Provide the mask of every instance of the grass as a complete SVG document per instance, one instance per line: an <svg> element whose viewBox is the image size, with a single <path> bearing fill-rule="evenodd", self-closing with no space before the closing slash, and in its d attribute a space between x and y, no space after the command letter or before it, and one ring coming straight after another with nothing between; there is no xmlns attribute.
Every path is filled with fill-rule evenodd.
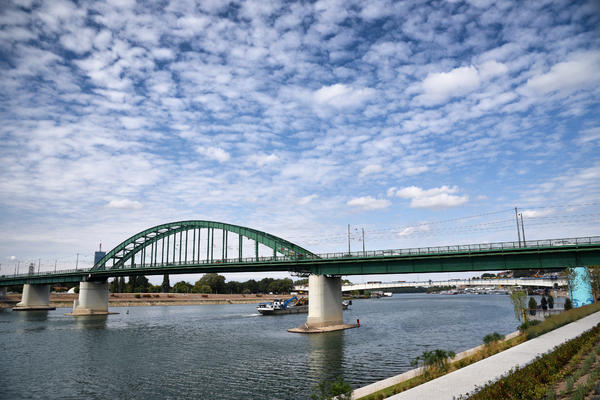
<svg viewBox="0 0 600 400"><path fill-rule="evenodd" d="M549 317L537 324L527 324L521 335L506 341L492 341L479 351L472 355L451 363L447 371L438 371L425 375L420 375L361 398L358 400L373 400L385 398L420 385L426 382L484 359L499 352L551 331L567 324L578 320L594 313L600 310L600 302L573 309Z"/></svg>

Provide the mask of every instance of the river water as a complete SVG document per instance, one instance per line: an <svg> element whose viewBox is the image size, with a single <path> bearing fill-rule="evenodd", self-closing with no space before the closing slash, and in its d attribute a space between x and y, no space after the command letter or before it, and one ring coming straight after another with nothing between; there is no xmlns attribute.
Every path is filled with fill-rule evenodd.
<svg viewBox="0 0 600 400"><path fill-rule="evenodd" d="M180 399L308 399L317 383L340 376L356 388L409 370L411 360L425 351L437 348L459 352L481 344L483 336L494 331L505 334L515 331L518 324L508 295L455 295L397 294L390 298L358 300L344 314L345 322L355 322L358 317L362 327L344 331L313 335L292 334L285 330L305 322L306 314L271 316L259 316L254 305L154 306L111 309L121 314L104 317L73 317L63 315L69 308L46 312L22 312L0 311L0 398L11 399Z"/></svg>

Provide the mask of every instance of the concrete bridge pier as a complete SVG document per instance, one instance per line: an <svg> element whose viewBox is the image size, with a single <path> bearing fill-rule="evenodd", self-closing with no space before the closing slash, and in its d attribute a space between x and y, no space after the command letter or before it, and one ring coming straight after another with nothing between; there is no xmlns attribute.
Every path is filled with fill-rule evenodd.
<svg viewBox="0 0 600 400"><path fill-rule="evenodd" d="M46 284L24 284L21 301L12 309L15 311L44 310L53 310L56 308L49 305L50 289L50 285Z"/></svg>
<svg viewBox="0 0 600 400"><path fill-rule="evenodd" d="M315 275L309 275L309 294L308 315L306 323L297 328L290 329L289 332L304 333L315 333L326 332L357 327L353 324L344 324L343 319L341 277L337 276Z"/></svg>
<svg viewBox="0 0 600 400"><path fill-rule="evenodd" d="M86 281L80 282L79 291L79 298L74 301L72 313L68 314L74 316L81 316L100 315L115 314L108 311L109 296L108 281Z"/></svg>
<svg viewBox="0 0 600 400"><path fill-rule="evenodd" d="M5 287L0 287L0 301L5 301L7 298L7 288Z"/></svg>

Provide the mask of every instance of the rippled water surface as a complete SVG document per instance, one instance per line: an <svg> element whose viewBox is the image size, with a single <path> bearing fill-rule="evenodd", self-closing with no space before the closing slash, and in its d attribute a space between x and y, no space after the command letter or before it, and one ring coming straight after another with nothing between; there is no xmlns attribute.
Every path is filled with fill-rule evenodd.
<svg viewBox="0 0 600 400"><path fill-rule="evenodd" d="M0 311L0 398L135 399L174 398L218 399L308 399L314 384L340 375L356 388L410 369L410 361L424 351L439 348L459 352L480 344L484 335L495 331L504 334L514 331L518 325L508 295L459 295L453 296L412 294L374 300L358 300L343 314L346 322L361 321L361 328L316 335L292 334L285 330L305 322L306 315L261 316L255 313L256 304L114 308L120 314L103 317L72 317L63 315L68 309L45 312L22 312Z"/></svg>

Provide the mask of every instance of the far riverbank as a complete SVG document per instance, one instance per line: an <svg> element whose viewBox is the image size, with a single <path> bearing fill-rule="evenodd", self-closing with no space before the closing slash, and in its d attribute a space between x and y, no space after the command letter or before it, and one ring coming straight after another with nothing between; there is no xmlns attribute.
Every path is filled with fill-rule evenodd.
<svg viewBox="0 0 600 400"><path fill-rule="evenodd" d="M109 297L109 307L161 306L207 305L218 304L250 304L271 301L276 298L285 297L288 295L235 294L208 294L174 293L111 293ZM59 308L68 308L73 306L73 301L78 298L78 294L64 293L52 293L50 297L50 305ZM7 302L0 303L0 308L11 308L16 303L21 300L21 294L7 294Z"/></svg>

